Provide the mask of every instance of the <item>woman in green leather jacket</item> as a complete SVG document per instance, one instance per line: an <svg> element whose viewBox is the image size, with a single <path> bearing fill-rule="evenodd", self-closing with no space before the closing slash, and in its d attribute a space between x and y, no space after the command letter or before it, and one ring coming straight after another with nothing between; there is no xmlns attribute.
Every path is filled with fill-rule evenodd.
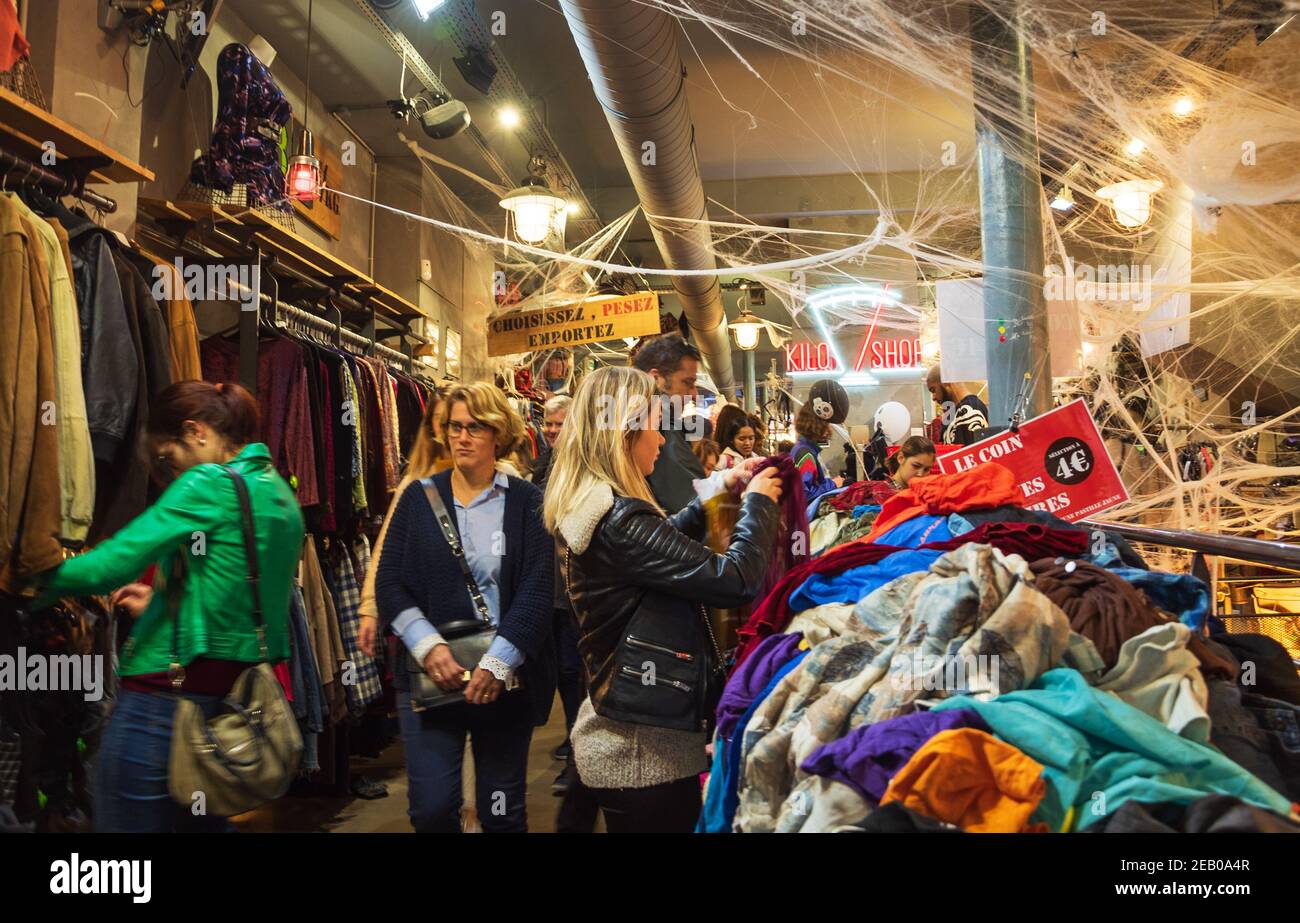
<svg viewBox="0 0 1300 923"><path fill-rule="evenodd" d="M301 513L291 488L275 470L266 445L252 441L258 430L257 402L239 385L183 380L161 391L152 406L147 433L155 459L178 475L154 505L88 553L70 559L44 577L43 599L114 591L113 600L137 619L120 657L121 694L104 735L95 771L95 826L98 831L159 832L180 829L228 829L228 820L207 816L199 807L173 803L167 785L172 720L178 694L195 700L211 716L242 671L254 663L284 661L289 657L288 606L304 533ZM238 497L226 466L241 474L250 494L265 624L260 635L255 626ZM152 564L157 564L156 590L135 581Z"/></svg>

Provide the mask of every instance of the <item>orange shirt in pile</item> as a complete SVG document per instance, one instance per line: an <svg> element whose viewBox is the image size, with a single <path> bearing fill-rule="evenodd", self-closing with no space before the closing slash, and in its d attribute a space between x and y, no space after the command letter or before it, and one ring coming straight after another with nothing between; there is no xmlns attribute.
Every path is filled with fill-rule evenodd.
<svg viewBox="0 0 1300 923"><path fill-rule="evenodd" d="M959 473L919 476L912 479L907 488L885 501L871 531L862 541L873 542L888 530L919 515L943 515L975 509L984 509L1007 505L1023 506L1023 496L1011 471L1001 465L989 462Z"/></svg>
<svg viewBox="0 0 1300 923"><path fill-rule="evenodd" d="M1025 831L1030 816L1045 795L1045 783L1042 777L1043 766L1014 747L983 731L969 728L939 732L919 749L890 782L881 804L899 800L906 807L924 815L955 825L969 832L1013 833Z"/></svg>

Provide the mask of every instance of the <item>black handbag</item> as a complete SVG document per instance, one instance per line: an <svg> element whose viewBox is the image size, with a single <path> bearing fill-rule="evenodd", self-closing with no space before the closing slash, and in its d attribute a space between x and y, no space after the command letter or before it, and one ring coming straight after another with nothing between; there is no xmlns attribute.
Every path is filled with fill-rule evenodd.
<svg viewBox="0 0 1300 923"><path fill-rule="evenodd" d="M468 565L458 534L439 492L429 478L421 482L428 502L466 582L470 597L478 614L477 619L463 619L439 625L438 630L456 661L466 668L466 680L486 653L497 634L487 604ZM409 701L412 711L419 712L465 701L463 690L444 692L407 650L405 658L409 684ZM516 683L507 688L517 688Z"/></svg>

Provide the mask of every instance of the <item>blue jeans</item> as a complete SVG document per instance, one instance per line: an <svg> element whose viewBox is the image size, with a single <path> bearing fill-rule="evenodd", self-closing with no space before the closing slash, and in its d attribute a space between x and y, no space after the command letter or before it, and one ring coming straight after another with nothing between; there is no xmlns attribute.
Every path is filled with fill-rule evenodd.
<svg viewBox="0 0 1300 923"><path fill-rule="evenodd" d="M228 832L234 829L225 817L194 816L189 808L172 801L168 786L168 773L174 714L177 702L176 695L122 690L104 732L95 767L93 814L96 832ZM223 696L189 695L209 717L219 709Z"/></svg>
<svg viewBox="0 0 1300 923"><path fill-rule="evenodd" d="M398 695L399 721L408 771L408 813L416 832L460 832L460 811L462 804L462 767L466 733L470 735L475 766L477 810L484 832L527 832L525 796L528 755L533 728L528 696L522 691L507 693L489 705L456 704L417 713L411 710L406 696Z"/></svg>

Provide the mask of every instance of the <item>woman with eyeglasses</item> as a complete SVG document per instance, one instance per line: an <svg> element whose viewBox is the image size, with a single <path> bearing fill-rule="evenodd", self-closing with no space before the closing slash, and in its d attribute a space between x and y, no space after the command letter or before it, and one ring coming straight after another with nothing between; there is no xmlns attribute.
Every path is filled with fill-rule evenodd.
<svg viewBox="0 0 1300 923"><path fill-rule="evenodd" d="M453 468L411 484L399 497L391 518L376 581L380 633L390 628L440 691L461 694L462 700L425 709L412 699L407 671L399 665L393 674L409 780L409 815L416 832L456 832L460 831L461 772L466 736L470 736L476 771L476 809L485 832L524 832L527 827L525 804L527 758L533 728L546 722L556 686L552 636L554 549L541 520L541 492L530 483L497 471L497 463L522 437L524 424L501 391L489 383L456 386L447 395L442 411L442 427ZM439 494L497 635L479 663L459 663L438 628L480 617L469 584L437 520L426 486Z"/></svg>
<svg viewBox="0 0 1300 923"><path fill-rule="evenodd" d="M153 400L146 432L157 468L177 475L154 505L90 551L69 559L43 578L42 601L114 591L112 601L136 619L117 666L123 689L104 733L95 767L94 822L97 832L220 832L231 828L226 818L194 813L171 799L168 783L173 720L180 696L195 701L209 718L218 711L241 672L258 663L287 661L289 655L288 620L290 592L303 541L303 518L293 492L273 466L267 445L254 441L260 424L256 400L240 385L190 380L171 384ZM264 629L260 632L254 618L240 501L231 471L243 480L250 499ZM157 589L135 581L153 563L163 579Z"/></svg>

